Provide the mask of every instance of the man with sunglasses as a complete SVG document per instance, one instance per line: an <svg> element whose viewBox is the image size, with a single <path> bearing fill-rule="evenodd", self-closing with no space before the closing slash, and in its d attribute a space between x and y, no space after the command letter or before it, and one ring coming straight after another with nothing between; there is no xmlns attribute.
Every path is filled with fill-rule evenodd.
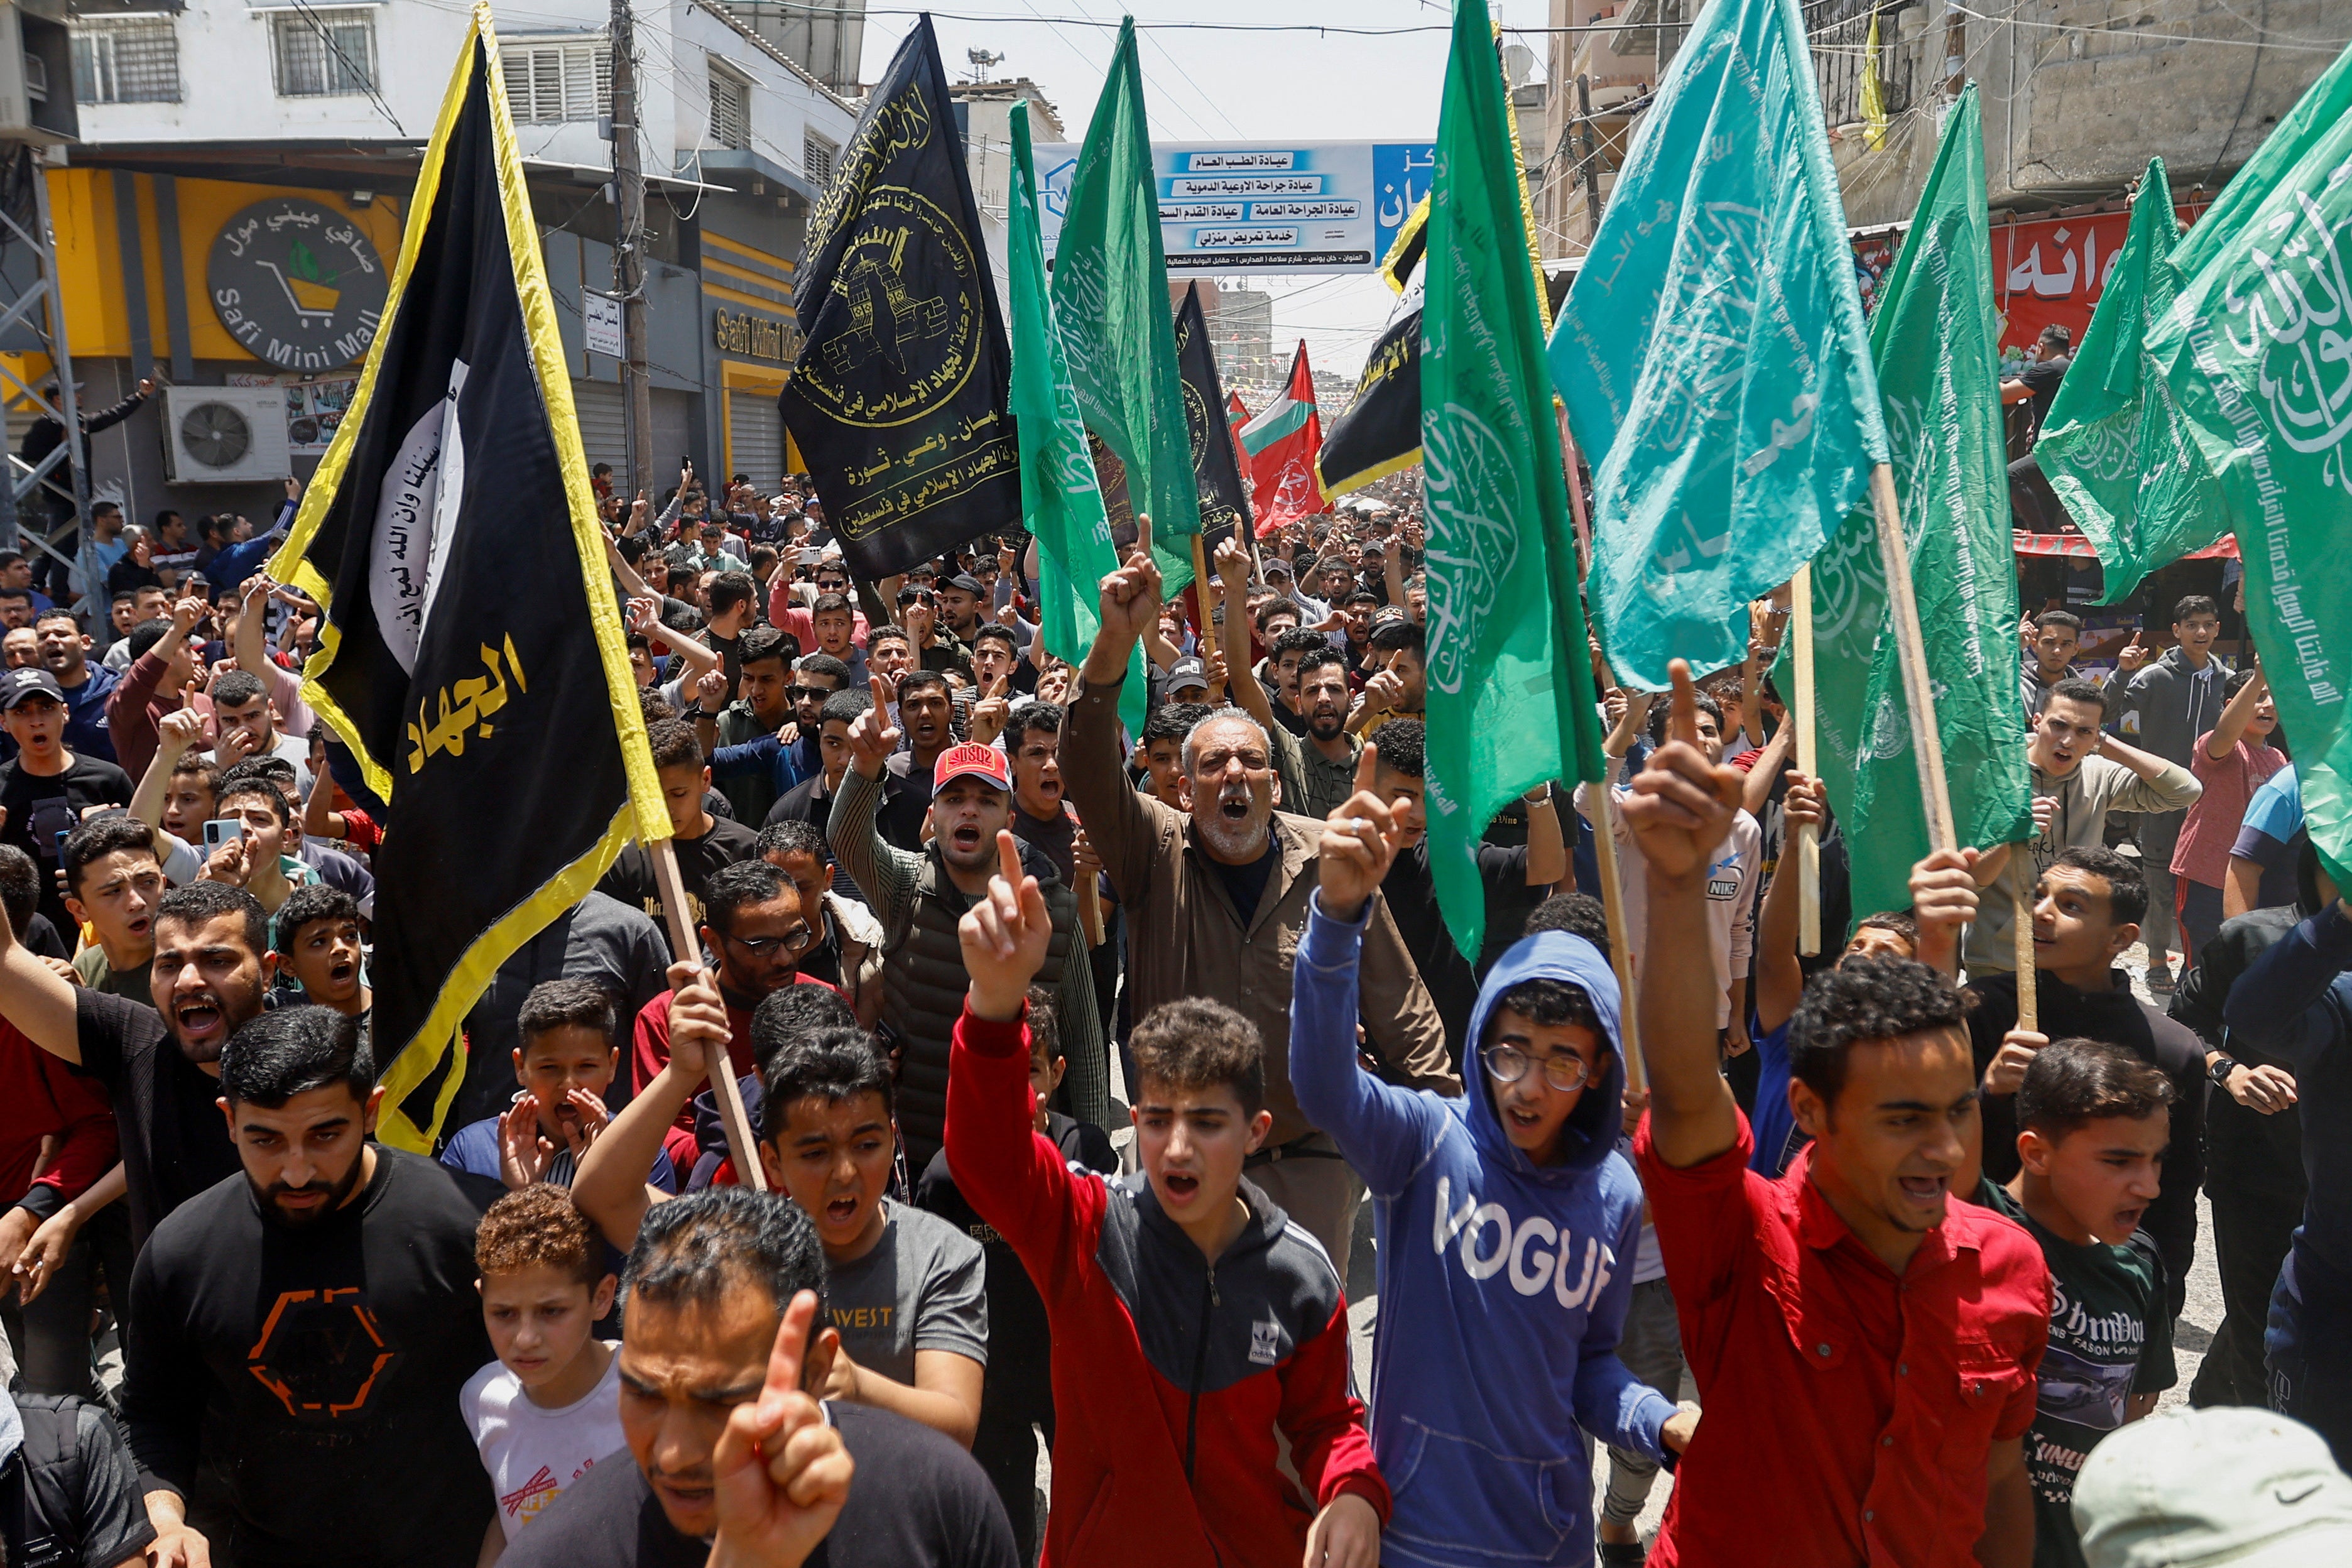
<svg viewBox="0 0 2352 1568"><path fill-rule="evenodd" d="M703 893L702 944L712 959L730 1027L729 1056L737 1078L761 1071L752 1042L752 1015L764 998L793 984L824 985L825 982L798 973L797 962L818 942L818 931L803 910L798 888L787 872L759 858L727 866L711 876ZM636 1017L632 1055L632 1090L641 1093L670 1058L670 1013L675 992L666 991L647 1004ZM664 1146L678 1170L690 1172L698 1156L690 1100L665 1136Z"/></svg>
<svg viewBox="0 0 2352 1568"><path fill-rule="evenodd" d="M1385 1564L1456 1563L1465 1556L1552 1563L1580 1562L1591 1531L1587 1448L1559 1438L1571 1429L1667 1463L1688 1444L1698 1417L1631 1373L1615 1353L1633 1285L1643 1193L1617 1147L1625 1087L1618 988L1607 959L1583 938L1549 931L1521 940L1496 962L1477 994L1459 1100L1390 1086L1359 1063L1360 961L1375 895L1415 829L1418 798L1377 787L1378 759L1367 749L1351 795L1322 826L1310 919L1294 969L1288 1068L1300 1111L1328 1131L1374 1196L1383 1279L1373 1351L1372 1449L1391 1476L1411 1468L1381 1544Z"/></svg>

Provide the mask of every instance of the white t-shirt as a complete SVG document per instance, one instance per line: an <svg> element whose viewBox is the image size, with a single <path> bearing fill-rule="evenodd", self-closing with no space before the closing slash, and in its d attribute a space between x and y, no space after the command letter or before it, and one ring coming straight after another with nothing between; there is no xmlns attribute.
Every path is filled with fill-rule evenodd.
<svg viewBox="0 0 2352 1568"><path fill-rule="evenodd" d="M461 1412L492 1481L500 1526L509 1542L565 1489L595 1464L623 1452L625 1443L617 1413L619 1378L616 1352L595 1387L582 1399L566 1407L545 1408L531 1401L514 1374L496 1361L478 1371L460 1391ZM615 1353L620 1342L605 1342Z"/></svg>

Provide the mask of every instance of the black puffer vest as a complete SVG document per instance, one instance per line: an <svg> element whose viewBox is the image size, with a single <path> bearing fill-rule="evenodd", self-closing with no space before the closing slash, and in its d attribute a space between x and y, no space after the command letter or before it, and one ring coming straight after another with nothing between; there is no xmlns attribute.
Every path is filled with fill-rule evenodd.
<svg viewBox="0 0 2352 1568"><path fill-rule="evenodd" d="M896 1114L910 1173L921 1172L942 1145L952 1029L962 1010L969 979L961 956L958 922L974 901L958 889L945 873L938 847L927 846L905 917L886 929L882 1018L900 1053ZM1048 857L1024 843L1020 847L1024 869L1037 879L1053 922L1053 932L1036 984L1058 992L1076 926L1075 898Z"/></svg>

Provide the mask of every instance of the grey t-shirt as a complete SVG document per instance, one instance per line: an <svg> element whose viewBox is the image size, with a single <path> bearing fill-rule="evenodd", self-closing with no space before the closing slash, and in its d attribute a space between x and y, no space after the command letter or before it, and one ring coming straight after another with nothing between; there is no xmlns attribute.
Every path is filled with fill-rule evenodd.
<svg viewBox="0 0 2352 1568"><path fill-rule="evenodd" d="M984 1255L979 1244L948 1222L926 1211L885 1201L886 1226L882 1238L863 1258L828 1268L826 1308L845 1350L857 1365L911 1386L918 1350L948 1351L986 1364L988 1334Z"/></svg>

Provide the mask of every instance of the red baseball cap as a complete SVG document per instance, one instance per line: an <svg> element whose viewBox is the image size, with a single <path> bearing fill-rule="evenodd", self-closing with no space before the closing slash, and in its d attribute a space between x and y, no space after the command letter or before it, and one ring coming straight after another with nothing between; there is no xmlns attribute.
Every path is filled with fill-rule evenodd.
<svg viewBox="0 0 2352 1568"><path fill-rule="evenodd" d="M990 745L972 742L965 742L952 746L940 755L935 763L933 784L934 792L942 791L952 779L967 775L981 777L999 789L1009 792L1012 788L1008 762L1003 752Z"/></svg>

